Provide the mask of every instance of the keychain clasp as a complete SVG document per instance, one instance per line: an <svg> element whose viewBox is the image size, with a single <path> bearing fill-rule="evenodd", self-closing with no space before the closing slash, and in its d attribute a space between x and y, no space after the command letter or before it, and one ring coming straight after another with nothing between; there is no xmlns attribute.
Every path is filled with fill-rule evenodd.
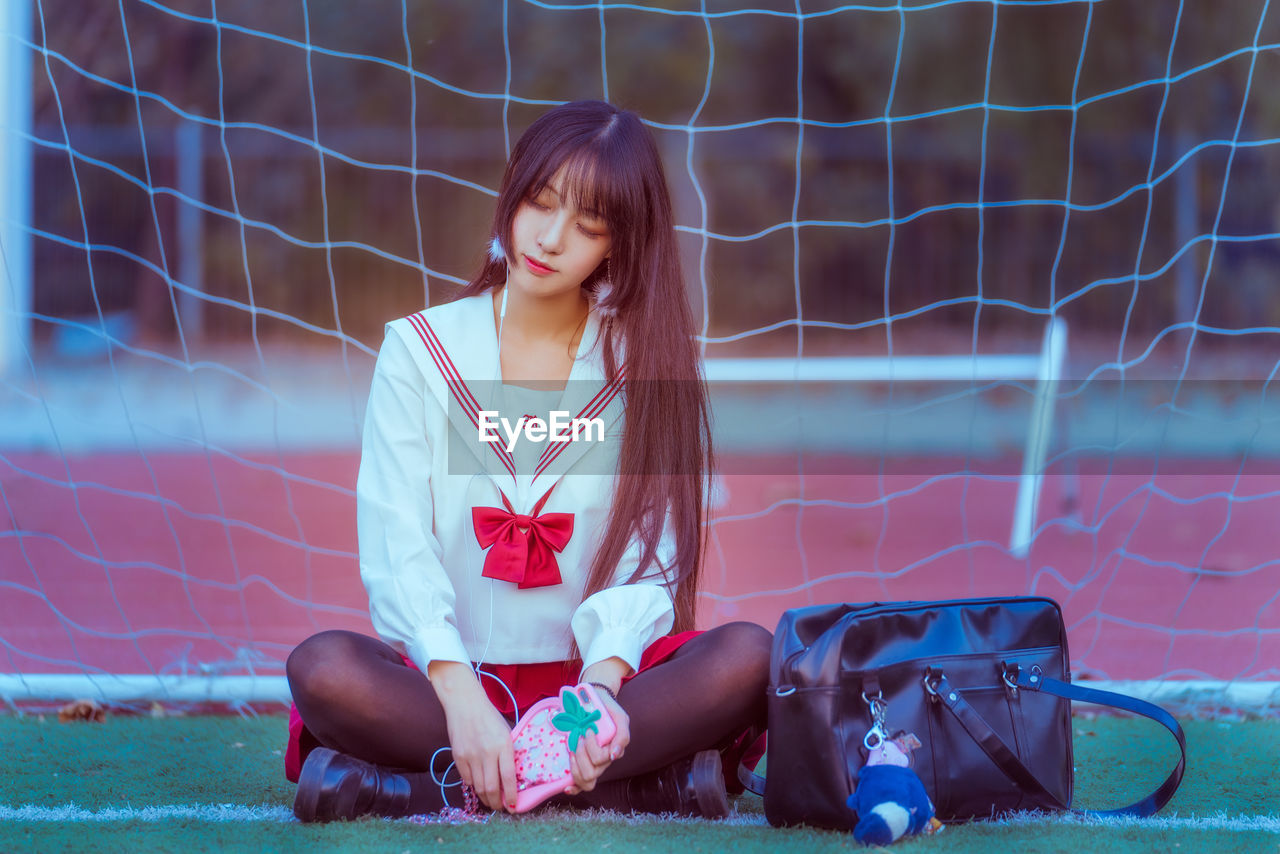
<svg viewBox="0 0 1280 854"><path fill-rule="evenodd" d="M884 725L887 703L883 698L882 692L877 691L876 696L868 697L864 690L861 697L869 706L873 722L872 726L864 736L863 743L864 747L870 751L884 743L890 737Z"/></svg>

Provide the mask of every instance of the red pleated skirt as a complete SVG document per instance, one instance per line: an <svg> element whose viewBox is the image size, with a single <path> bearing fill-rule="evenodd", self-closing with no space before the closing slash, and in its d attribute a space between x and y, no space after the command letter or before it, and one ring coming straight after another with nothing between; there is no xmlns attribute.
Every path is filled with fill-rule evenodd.
<svg viewBox="0 0 1280 854"><path fill-rule="evenodd" d="M582 666L580 661L567 661L527 664L486 664L480 669L495 678L480 677L489 699L502 714L514 718L517 706L523 710L544 699L557 695L561 687L575 682ZM302 721L295 706L291 706L285 760L285 774L288 780L297 782L302 765L310 751L320 745ZM702 632L693 630L659 638L644 650L637 673L663 663L684 644ZM736 761L742 756L751 768L763 753L763 744L756 746L745 744L745 735L726 755L726 781L732 791L741 791L736 784ZM406 665L418 669L409 659L404 658Z"/></svg>

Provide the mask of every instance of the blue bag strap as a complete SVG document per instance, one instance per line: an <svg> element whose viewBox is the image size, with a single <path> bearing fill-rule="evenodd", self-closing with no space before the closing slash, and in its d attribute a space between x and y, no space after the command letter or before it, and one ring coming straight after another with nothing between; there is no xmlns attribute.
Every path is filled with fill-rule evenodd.
<svg viewBox="0 0 1280 854"><path fill-rule="evenodd" d="M1147 817L1153 815L1168 803L1180 784L1185 768L1186 748L1184 732L1176 719L1161 707L1140 699L1117 693L1079 686L1046 677L1034 669L1020 671L1015 685L1020 689L1049 694L1066 699L1084 701L1132 712L1155 721L1170 731L1179 746L1180 758L1172 772L1156 790L1137 802L1115 810L1071 810L1070 804L1064 804L1045 787L966 700L962 691L951 686L943 673L938 676L935 684L936 697L1000 769L1015 783L1044 802L1055 804L1062 809L1093 816L1126 816Z"/></svg>

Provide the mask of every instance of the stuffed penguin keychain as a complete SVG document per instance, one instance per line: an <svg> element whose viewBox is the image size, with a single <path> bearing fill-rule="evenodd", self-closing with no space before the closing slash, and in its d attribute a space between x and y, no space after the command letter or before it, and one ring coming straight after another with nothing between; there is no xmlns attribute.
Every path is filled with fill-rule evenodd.
<svg viewBox="0 0 1280 854"><path fill-rule="evenodd" d="M890 844L905 836L940 830L943 826L935 817L935 810L918 775L912 770L911 752L922 745L915 735L901 731L890 737L885 734L881 722L877 721L863 741L869 752L868 760L859 773L855 790L846 803L859 817L853 833L860 844L882 846Z"/></svg>

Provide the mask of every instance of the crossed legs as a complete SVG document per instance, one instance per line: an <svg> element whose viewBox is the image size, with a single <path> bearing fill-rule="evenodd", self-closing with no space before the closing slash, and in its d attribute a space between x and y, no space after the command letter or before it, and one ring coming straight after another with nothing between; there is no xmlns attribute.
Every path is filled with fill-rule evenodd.
<svg viewBox="0 0 1280 854"><path fill-rule="evenodd" d="M377 765L399 769L411 779L413 812L434 812L444 806L439 785L429 773L432 757L449 744L444 709L424 674L405 665L397 652L377 639L346 631L328 631L314 636L300 644L288 658L287 673L295 704L304 723L321 745ZM716 627L687 642L665 662L638 675L624 685L617 698L630 717L631 741L625 755L606 770L603 780L621 779L658 769L702 749L719 747L752 726L764 726L771 634L753 623L738 622ZM436 761L437 774L449 763Z"/></svg>

